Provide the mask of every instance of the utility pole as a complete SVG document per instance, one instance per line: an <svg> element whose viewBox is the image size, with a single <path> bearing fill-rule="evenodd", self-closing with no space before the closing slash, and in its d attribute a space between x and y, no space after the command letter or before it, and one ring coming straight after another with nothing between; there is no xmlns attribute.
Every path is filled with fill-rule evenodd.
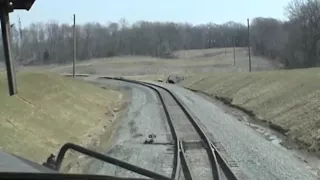
<svg viewBox="0 0 320 180"><path fill-rule="evenodd" d="M22 41L23 43L22 35L23 37L22 33L22 29L21 20L20 16L18 16L18 21L19 35L19 41L17 47L18 45L18 53L17 55L19 59L19 62L22 58L22 50L23 52L22 47Z"/></svg>
<svg viewBox="0 0 320 180"><path fill-rule="evenodd" d="M22 40L22 30L21 19L19 15L18 17L18 26L19 30L20 40Z"/></svg>
<svg viewBox="0 0 320 180"><path fill-rule="evenodd" d="M75 72L76 56L76 18L74 13L73 18L73 79L75 76Z"/></svg>
<svg viewBox="0 0 320 180"><path fill-rule="evenodd" d="M251 56L250 41L250 25L249 18L247 19L248 29L248 48L249 62L249 70L251 73Z"/></svg>
<svg viewBox="0 0 320 180"><path fill-rule="evenodd" d="M235 61L236 57L235 52L235 48L236 44L235 46L236 42L236 39L234 35L233 40L233 53L234 65L235 67L236 62Z"/></svg>
<svg viewBox="0 0 320 180"><path fill-rule="evenodd" d="M225 57L227 54L227 47L225 45Z"/></svg>
<svg viewBox="0 0 320 180"><path fill-rule="evenodd" d="M227 50L228 40L226 40L225 45L225 57L227 54Z"/></svg>

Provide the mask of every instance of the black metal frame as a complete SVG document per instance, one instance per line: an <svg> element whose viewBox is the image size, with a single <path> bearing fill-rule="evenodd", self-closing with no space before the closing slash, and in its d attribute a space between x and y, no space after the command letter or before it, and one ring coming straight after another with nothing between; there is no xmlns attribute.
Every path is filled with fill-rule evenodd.
<svg viewBox="0 0 320 180"><path fill-rule="evenodd" d="M30 10L30 9L35 1L36 0L0 0L0 11L1 27L4 50L5 62L6 66L8 83L9 91L9 95L11 96L16 94L17 92L16 78L14 65L12 61L11 52L11 41L10 30L11 28L9 18L9 13L14 11L15 9L19 9Z"/></svg>
<svg viewBox="0 0 320 180"><path fill-rule="evenodd" d="M50 173L28 173L10 172L6 172L4 173L0 173L0 179L3 180L146 180L148 179L138 178L124 178L116 177L101 175L97 175L77 174L70 174Z"/></svg>
<svg viewBox="0 0 320 180"><path fill-rule="evenodd" d="M54 164L55 170L59 171L61 167L61 165L67 151L69 150L73 150L81 153L95 158L111 164L115 165L144 176L155 179L164 180L171 180L171 178L162 175L155 172L150 171L134 165L128 163L114 158L94 151L85 148L75 144L71 143L66 143L66 144L62 146L59 152L55 163Z"/></svg>
<svg viewBox="0 0 320 180"><path fill-rule="evenodd" d="M9 5L9 1L7 0L1 3L0 12L1 26L3 45L4 50L5 62L6 66L8 83L9 91L9 95L11 96L17 93L16 80L14 65L12 62L11 55L11 40L10 31L9 12L13 11L12 7Z"/></svg>

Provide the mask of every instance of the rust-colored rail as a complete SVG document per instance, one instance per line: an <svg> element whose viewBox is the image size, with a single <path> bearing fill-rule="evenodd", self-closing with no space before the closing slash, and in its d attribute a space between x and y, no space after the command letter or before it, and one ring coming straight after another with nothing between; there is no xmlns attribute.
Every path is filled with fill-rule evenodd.
<svg viewBox="0 0 320 180"><path fill-rule="evenodd" d="M118 80L141 85L149 88L155 91L159 98L163 107L169 125L171 130L173 139L174 139L176 148L175 153L174 166L172 175L172 179L179 179L180 171L180 162L183 170L186 179L193 179L194 176L186 160L184 150L181 143L174 126L167 107L164 101L163 95L161 93L158 88L163 90L167 92L171 96L187 117L197 132L205 146L212 168L213 179L217 180L221 179L221 173L218 167L220 167L225 176L229 180L237 180L235 175L224 159L210 140L204 131L202 130L197 121L198 121L189 111L183 102L178 99L175 94L166 88L162 86L150 83L133 80L123 79L125 78L119 78L103 77L101 78Z"/></svg>

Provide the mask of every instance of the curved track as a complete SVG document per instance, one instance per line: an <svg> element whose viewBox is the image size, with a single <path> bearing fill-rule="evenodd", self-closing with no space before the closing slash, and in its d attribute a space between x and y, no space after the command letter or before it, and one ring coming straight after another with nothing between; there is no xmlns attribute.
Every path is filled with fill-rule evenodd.
<svg viewBox="0 0 320 180"><path fill-rule="evenodd" d="M126 79L103 77L106 79L112 79L124 81L131 83L135 83L149 88L156 92L162 105L167 120L171 131L173 140L176 148L175 148L173 164L173 170L171 178L176 180L181 179L191 180L198 179L228 180L238 180L226 162L221 156L204 131L202 130L197 121L189 112L184 104L169 90L161 86L149 83Z"/></svg>

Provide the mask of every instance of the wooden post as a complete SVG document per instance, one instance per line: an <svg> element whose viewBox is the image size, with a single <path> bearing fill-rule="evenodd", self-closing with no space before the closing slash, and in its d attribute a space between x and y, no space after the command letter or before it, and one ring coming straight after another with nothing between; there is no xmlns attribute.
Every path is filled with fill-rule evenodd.
<svg viewBox="0 0 320 180"><path fill-rule="evenodd" d="M227 49L228 41L226 39L225 46L225 57L227 54Z"/></svg>
<svg viewBox="0 0 320 180"><path fill-rule="evenodd" d="M235 52L235 48L236 44L235 46L236 42L236 39L234 35L233 40L233 53L234 65L235 67L236 62L235 61L236 57Z"/></svg>
<svg viewBox="0 0 320 180"><path fill-rule="evenodd" d="M74 13L73 18L73 77L75 77L75 76L76 67L75 69L76 64L75 66L76 62L76 18Z"/></svg>
<svg viewBox="0 0 320 180"><path fill-rule="evenodd" d="M9 17L9 12L8 8L2 7L0 10L1 25L2 37L3 43L3 47L5 59L6 68L7 72L7 76L9 91L9 95L11 96L16 94L17 92L16 80L16 76L13 61L12 63L11 46L10 26Z"/></svg>
<svg viewBox="0 0 320 180"><path fill-rule="evenodd" d="M225 57L227 54L227 47L225 47Z"/></svg>
<svg viewBox="0 0 320 180"><path fill-rule="evenodd" d="M19 15L18 17L18 24L19 28L18 26L19 30L19 38L18 49L17 47L18 51L18 54L17 54L19 58L20 61L22 58L22 40L23 42L22 37L23 39L22 30L21 19Z"/></svg>
<svg viewBox="0 0 320 180"><path fill-rule="evenodd" d="M247 19L248 29L248 48L249 62L249 70L251 73L251 55L250 40L250 25L249 18Z"/></svg>

